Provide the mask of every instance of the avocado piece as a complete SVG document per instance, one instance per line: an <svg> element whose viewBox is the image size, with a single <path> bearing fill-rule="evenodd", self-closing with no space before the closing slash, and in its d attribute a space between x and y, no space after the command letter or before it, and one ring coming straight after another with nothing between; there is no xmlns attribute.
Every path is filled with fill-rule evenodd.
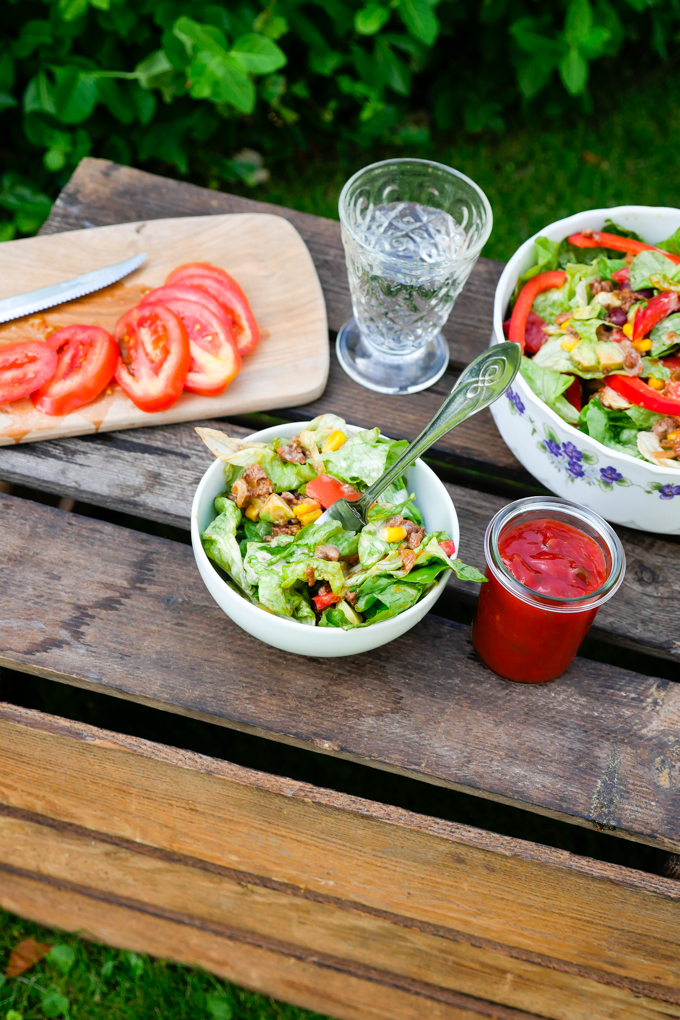
<svg viewBox="0 0 680 1020"><path fill-rule="evenodd" d="M581 369L591 371L599 369L599 362L594 342L587 340L581 340L571 351L571 358Z"/></svg>
<svg viewBox="0 0 680 1020"><path fill-rule="evenodd" d="M277 493L272 493L267 499L264 505L260 510L259 519L265 521L281 525L295 518L295 514L289 505Z"/></svg>
<svg viewBox="0 0 680 1020"><path fill-rule="evenodd" d="M611 341L600 341L595 344L597 354L601 368L604 372L623 367L623 352L621 347L618 343Z"/></svg>
<svg viewBox="0 0 680 1020"><path fill-rule="evenodd" d="M358 625L362 623L362 619L348 602L343 600L339 603L338 603L336 608L342 611L348 622L353 625Z"/></svg>

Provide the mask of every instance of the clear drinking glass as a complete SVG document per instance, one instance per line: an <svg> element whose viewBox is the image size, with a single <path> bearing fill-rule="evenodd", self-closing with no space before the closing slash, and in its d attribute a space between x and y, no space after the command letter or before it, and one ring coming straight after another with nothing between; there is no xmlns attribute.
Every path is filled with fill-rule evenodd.
<svg viewBox="0 0 680 1020"><path fill-rule="evenodd" d="M356 382L379 392L401 394L417 392L433 384L446 370L450 351L441 331L492 229L492 212L486 196L472 180L450 167L426 160L399 158L373 164L357 172L344 186L338 202L354 317L342 327L337 339L337 354L342 367Z"/></svg>

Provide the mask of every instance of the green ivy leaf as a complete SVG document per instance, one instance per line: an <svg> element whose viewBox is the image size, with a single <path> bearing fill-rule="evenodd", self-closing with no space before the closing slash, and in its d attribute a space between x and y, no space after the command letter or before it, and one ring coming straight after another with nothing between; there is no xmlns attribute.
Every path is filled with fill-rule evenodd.
<svg viewBox="0 0 680 1020"><path fill-rule="evenodd" d="M593 27L593 11L589 0L570 0L565 17L564 33L567 43L571 46L578 46L586 41L589 37Z"/></svg>
<svg viewBox="0 0 680 1020"><path fill-rule="evenodd" d="M401 18L411 35L428 46L432 46L439 34L439 22L432 6L428 0L398 0L398 10Z"/></svg>
<svg viewBox="0 0 680 1020"><path fill-rule="evenodd" d="M271 7L259 13L253 22L253 26L254 31L271 39L276 40L289 32L289 24L285 17L273 13Z"/></svg>
<svg viewBox="0 0 680 1020"><path fill-rule="evenodd" d="M256 75L269 74L283 67L287 63L287 58L283 52L273 40L254 33L249 33L238 38L234 43L230 52L234 56L245 71Z"/></svg>
<svg viewBox="0 0 680 1020"><path fill-rule="evenodd" d="M67 975L75 962L76 956L74 949L70 945L64 944L57 944L50 949L46 956L47 961L58 969L62 974Z"/></svg>
<svg viewBox="0 0 680 1020"><path fill-rule="evenodd" d="M223 54L213 53L203 50L196 55L188 70L190 84L189 93L194 99L209 99L215 103L228 103L245 115L253 111L256 99L255 87L237 59L228 53Z"/></svg>
<svg viewBox="0 0 680 1020"><path fill-rule="evenodd" d="M54 103L56 115L61 122L67 124L74 124L81 123L89 117L94 109L99 99L99 92L96 77L74 65L68 65L57 70L54 94Z"/></svg>
<svg viewBox="0 0 680 1020"><path fill-rule="evenodd" d="M12 49L16 57L24 59L32 54L38 47L51 43L53 37L51 24L48 20L35 19L27 22L23 25L18 39L14 42Z"/></svg>
<svg viewBox="0 0 680 1020"><path fill-rule="evenodd" d="M542 20L536 18L524 17L513 22L508 29L510 33L519 47L526 52L537 58L542 57L549 53L553 57L559 58L563 48L558 40L545 35L543 31L544 24Z"/></svg>
<svg viewBox="0 0 680 1020"><path fill-rule="evenodd" d="M124 124L130 124L135 119L136 111L134 104L124 90L123 86L113 79L101 77L97 81L97 86L99 97L115 118Z"/></svg>
<svg viewBox="0 0 680 1020"><path fill-rule="evenodd" d="M109 11L111 4L111 0L89 0L89 4L94 8L104 11Z"/></svg>
<svg viewBox="0 0 680 1020"><path fill-rule="evenodd" d="M389 9L378 3L371 3L357 11L354 17L354 28L359 34L366 35L375 35L388 21L391 13Z"/></svg>
<svg viewBox="0 0 680 1020"><path fill-rule="evenodd" d="M190 54L205 51L216 54L222 52L226 53L228 46L226 38L223 32L215 26L201 24L187 17L181 17L174 23L172 31L185 45Z"/></svg>
<svg viewBox="0 0 680 1020"><path fill-rule="evenodd" d="M18 105L18 101L11 95L7 93L0 92L0 112L4 109L10 108Z"/></svg>
<svg viewBox="0 0 680 1020"><path fill-rule="evenodd" d="M536 95L546 86L559 63L559 55L544 50L536 53L532 56L523 57L517 61L517 75L519 87L522 94L526 99L531 99Z"/></svg>
<svg viewBox="0 0 680 1020"><path fill-rule="evenodd" d="M24 93L23 106L25 114L37 113L56 114L52 87L44 71L40 71L35 77L30 80Z"/></svg>
<svg viewBox="0 0 680 1020"><path fill-rule="evenodd" d="M569 93L574 96L583 93L588 79L588 64L576 46L571 46L559 63L559 71L562 82Z"/></svg>
<svg viewBox="0 0 680 1020"><path fill-rule="evenodd" d="M88 5L88 0L58 0L57 9L62 19L68 22L76 19L81 16L86 12Z"/></svg>
<svg viewBox="0 0 680 1020"><path fill-rule="evenodd" d="M131 89L132 99L138 120L144 126L149 124L153 118L156 108L156 98L153 92L143 89L139 82L134 82Z"/></svg>
<svg viewBox="0 0 680 1020"><path fill-rule="evenodd" d="M151 54L136 66L135 73L141 87L148 90L154 88L160 89L166 102L171 102L173 94L174 68L164 51L160 50Z"/></svg>

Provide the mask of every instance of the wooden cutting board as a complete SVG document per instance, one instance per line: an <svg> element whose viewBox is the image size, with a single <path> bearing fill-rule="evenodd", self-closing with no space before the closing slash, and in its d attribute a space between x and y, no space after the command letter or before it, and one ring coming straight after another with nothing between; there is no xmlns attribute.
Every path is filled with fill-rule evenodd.
<svg viewBox="0 0 680 1020"><path fill-rule="evenodd" d="M121 282L86 297L0 326L0 343L44 337L46 328L80 323L99 325L111 331L120 315L137 303L147 290L161 285L172 268L190 261L206 261L223 268L239 282L247 296L261 331L260 343L244 360L240 374L220 396L207 397L186 393L168 410L151 414L139 410L115 383L95 401L66 416L52 417L36 411L29 399L0 405L0 445L265 410L310 402L318 398L325 388L329 366L329 346L325 302L311 257L296 228L279 216L247 213L162 219L107 226L0 243L0 299L41 287L147 252L145 263Z"/></svg>

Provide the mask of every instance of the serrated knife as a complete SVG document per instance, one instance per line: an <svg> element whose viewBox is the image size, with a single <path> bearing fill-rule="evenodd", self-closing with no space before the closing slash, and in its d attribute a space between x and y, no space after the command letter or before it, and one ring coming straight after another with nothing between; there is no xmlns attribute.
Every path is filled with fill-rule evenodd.
<svg viewBox="0 0 680 1020"><path fill-rule="evenodd" d="M139 267L148 255L144 253L106 267L42 288L0 300L0 323L5 322L47 309L56 305L81 297L115 283Z"/></svg>

